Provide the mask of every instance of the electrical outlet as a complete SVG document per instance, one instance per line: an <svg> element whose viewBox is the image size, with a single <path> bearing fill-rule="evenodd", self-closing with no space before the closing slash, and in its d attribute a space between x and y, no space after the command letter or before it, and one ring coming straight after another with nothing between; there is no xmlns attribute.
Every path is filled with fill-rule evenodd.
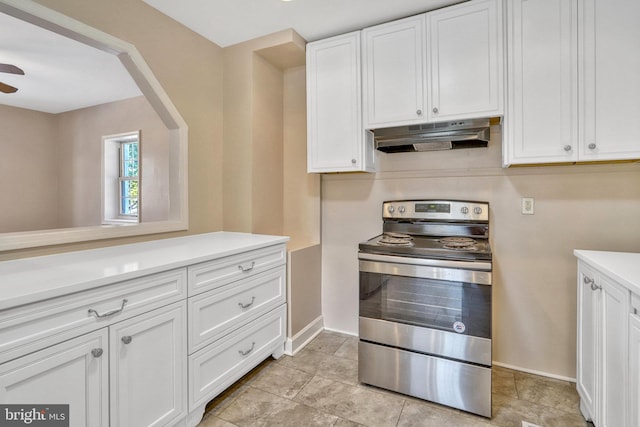
<svg viewBox="0 0 640 427"><path fill-rule="evenodd" d="M522 427L541 427L541 426L525 421L522 421Z"/></svg>
<svg viewBox="0 0 640 427"><path fill-rule="evenodd" d="M522 200L522 214L529 215L533 215L535 211L535 202L534 198L530 197L523 197Z"/></svg>

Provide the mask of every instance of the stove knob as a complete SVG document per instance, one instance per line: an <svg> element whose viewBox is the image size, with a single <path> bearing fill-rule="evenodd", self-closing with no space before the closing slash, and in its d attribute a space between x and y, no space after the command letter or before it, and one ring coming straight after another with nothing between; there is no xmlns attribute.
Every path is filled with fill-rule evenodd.
<svg viewBox="0 0 640 427"><path fill-rule="evenodd" d="M469 213L469 208L465 206L460 209L460 212L465 215Z"/></svg>
<svg viewBox="0 0 640 427"><path fill-rule="evenodd" d="M395 210L394 206L391 205L390 207L389 205L387 209L390 214L394 214L393 213Z"/></svg>
<svg viewBox="0 0 640 427"><path fill-rule="evenodd" d="M402 214L404 213L406 209L405 208L404 206L400 206L398 209L399 213Z"/></svg>
<svg viewBox="0 0 640 427"><path fill-rule="evenodd" d="M480 207L475 207L473 211L474 211L474 214L479 215L482 213L482 208Z"/></svg>

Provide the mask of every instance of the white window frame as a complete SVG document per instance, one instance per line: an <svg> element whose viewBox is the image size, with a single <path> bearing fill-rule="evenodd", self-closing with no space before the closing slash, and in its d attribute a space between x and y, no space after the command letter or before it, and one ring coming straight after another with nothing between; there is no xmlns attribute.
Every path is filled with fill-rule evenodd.
<svg viewBox="0 0 640 427"><path fill-rule="evenodd" d="M140 130L113 135L102 136L102 193L101 197L102 205L102 224L106 225L110 224L139 223L141 218L142 195L140 190L142 186L141 178L142 174L141 135ZM133 180L137 179L139 187L138 202L138 215L125 215L121 213L122 203L121 183L126 180ZM122 146L125 143L138 142L138 177L122 177L122 171L124 163L123 159Z"/></svg>

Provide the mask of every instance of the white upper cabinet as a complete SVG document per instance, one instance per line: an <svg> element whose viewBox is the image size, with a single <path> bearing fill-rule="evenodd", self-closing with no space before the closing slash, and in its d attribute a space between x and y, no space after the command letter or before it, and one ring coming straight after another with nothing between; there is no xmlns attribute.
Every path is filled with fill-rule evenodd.
<svg viewBox="0 0 640 427"><path fill-rule="evenodd" d="M505 165L639 159L640 155L640 86L640 54L636 44L640 38L640 2L629 0L507 0L508 74L508 109L505 119L505 138L503 142L503 161Z"/></svg>
<svg viewBox="0 0 640 427"><path fill-rule="evenodd" d="M307 120L308 172L332 172L375 171L373 141L362 127L360 31L307 44Z"/></svg>
<svg viewBox="0 0 640 427"><path fill-rule="evenodd" d="M425 64L425 15L419 15L368 28L363 30L364 68L364 91L365 125L367 129L425 122L424 110Z"/></svg>
<svg viewBox="0 0 640 427"><path fill-rule="evenodd" d="M507 9L508 58L508 107L504 122L505 137L504 146L504 164L530 163L569 162L577 160L577 136L578 132L577 111L577 0L509 0Z"/></svg>
<svg viewBox="0 0 640 427"><path fill-rule="evenodd" d="M499 116L503 115L504 97L504 66L502 0L475 0L469 2L427 13L427 82L427 112L429 121Z"/></svg>
<svg viewBox="0 0 640 427"><path fill-rule="evenodd" d="M579 92L582 96L580 117L581 123L580 135L579 158L583 160L615 160L640 158L640 50L638 45L640 41L640 2L636 0L581 0L579 11L579 21L582 25L579 38L582 42L581 59L582 68Z"/></svg>

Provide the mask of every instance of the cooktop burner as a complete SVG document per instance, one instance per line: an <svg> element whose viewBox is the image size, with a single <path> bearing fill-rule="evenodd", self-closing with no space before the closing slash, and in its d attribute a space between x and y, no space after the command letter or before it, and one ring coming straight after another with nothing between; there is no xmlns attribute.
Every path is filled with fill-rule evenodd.
<svg viewBox="0 0 640 427"><path fill-rule="evenodd" d="M413 246L413 237L407 234L389 232L383 234L381 238L377 241L381 245L396 246Z"/></svg>
<svg viewBox="0 0 640 427"><path fill-rule="evenodd" d="M468 250L473 251L477 250L478 243L475 239L464 237L446 237L439 240L442 243L444 248L455 250Z"/></svg>

